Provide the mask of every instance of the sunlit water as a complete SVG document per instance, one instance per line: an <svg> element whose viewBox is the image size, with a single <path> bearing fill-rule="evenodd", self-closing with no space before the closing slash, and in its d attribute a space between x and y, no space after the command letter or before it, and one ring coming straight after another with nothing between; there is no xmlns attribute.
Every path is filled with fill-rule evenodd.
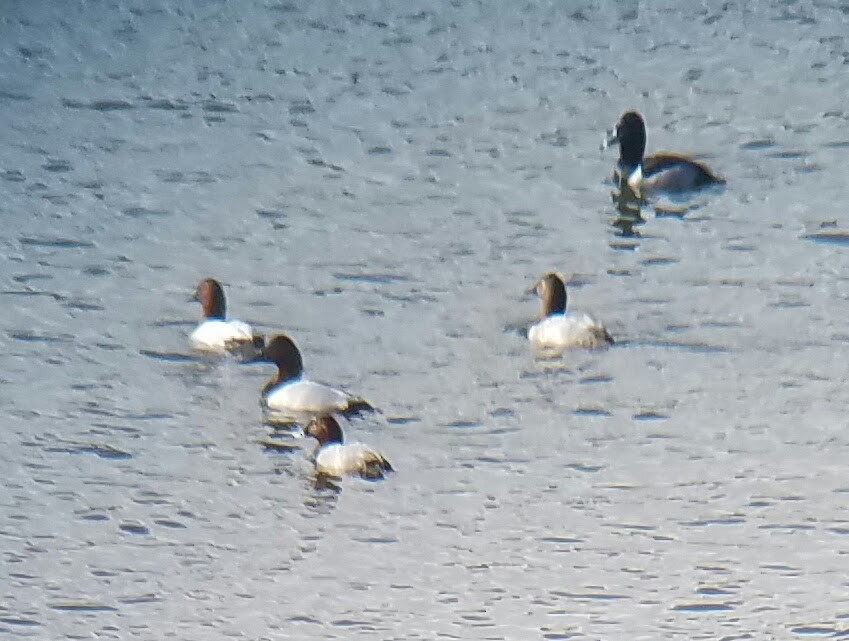
<svg viewBox="0 0 849 641"><path fill-rule="evenodd" d="M659 639L784 638L845 634L849 626L849 435L846 430L847 322L846 183L849 10L839 2L652 3L292 2L20 2L6 2L0 16L0 195L2 257L0 491L0 633L17 638ZM269 367L188 359L188 337L200 313L188 299L198 279L211 274L225 282L231 314L267 332L287 331L302 348L308 374L368 398L384 412L346 425L348 436L382 450L398 471L381 484L345 478L337 490L313 482L309 445L288 454L267 450L258 397ZM603 133L627 107L641 110L649 123L649 148L697 152L728 179L728 188L653 211L627 236L616 225L609 181L616 155L598 152ZM619 342L611 350L537 360L522 333L539 308L527 289L551 268L569 278L570 304L599 316Z"/></svg>

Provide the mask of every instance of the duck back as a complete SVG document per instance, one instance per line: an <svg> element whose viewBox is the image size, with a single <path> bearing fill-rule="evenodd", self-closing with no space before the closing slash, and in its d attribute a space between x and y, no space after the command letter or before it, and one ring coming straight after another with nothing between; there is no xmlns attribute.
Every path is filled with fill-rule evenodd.
<svg viewBox="0 0 849 641"><path fill-rule="evenodd" d="M530 327L528 336L530 341L540 347L577 347L594 348L606 346L615 342L600 322L583 313L569 313L569 314L549 316Z"/></svg>
<svg viewBox="0 0 849 641"><path fill-rule="evenodd" d="M650 191L681 192L717 184L724 184L724 179L714 173L708 166L685 155L668 152L647 155L643 161L643 188Z"/></svg>
<svg viewBox="0 0 849 641"><path fill-rule="evenodd" d="M208 319L201 323L190 336L190 341L194 349L204 351L223 352L230 348L233 343L246 342L252 342L254 338L252 328L247 324L237 320Z"/></svg>
<svg viewBox="0 0 849 641"><path fill-rule="evenodd" d="M380 453L365 444L357 443L344 444L334 443L321 447L316 456L316 470L322 474L339 477L349 474L357 474L366 478L382 478L386 472L392 471L391 465Z"/></svg>
<svg viewBox="0 0 849 641"><path fill-rule="evenodd" d="M346 410L350 397L345 393L324 384L302 379L279 384L271 389L265 397L265 404L270 410L301 412L322 413Z"/></svg>

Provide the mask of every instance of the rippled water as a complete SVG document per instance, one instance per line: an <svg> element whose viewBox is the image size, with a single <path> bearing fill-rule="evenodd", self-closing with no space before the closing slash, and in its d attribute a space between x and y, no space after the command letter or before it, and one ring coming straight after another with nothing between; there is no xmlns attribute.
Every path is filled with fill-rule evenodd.
<svg viewBox="0 0 849 641"><path fill-rule="evenodd" d="M849 8L842 2L655 3L291 2L23 2L7 2L0 18L0 138L2 431L0 630L6 636L40 638L247 638L487 639L782 638L841 635L849 631L849 436L846 431L847 299L845 184L849 82ZM267 332L287 330L303 348L308 374L370 398L384 415L348 425L348 436L382 449L398 471L383 484L346 479L339 490L314 486L307 452L267 452L257 397L269 368L190 359L186 340L200 313L187 299L198 279L209 274L225 282L231 313ZM634 237L618 232L608 181L616 155L597 151L603 133L626 107L642 110L649 124L649 148L697 152L728 178L728 187L675 210L649 211ZM521 333L538 309L527 289L549 268L568 275L572 304L600 316L619 343L612 349L537 361Z"/></svg>

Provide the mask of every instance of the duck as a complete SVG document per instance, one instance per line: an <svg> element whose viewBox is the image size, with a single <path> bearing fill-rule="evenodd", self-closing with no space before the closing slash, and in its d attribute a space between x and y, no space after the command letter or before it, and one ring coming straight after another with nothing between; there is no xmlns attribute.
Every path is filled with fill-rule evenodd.
<svg viewBox="0 0 849 641"><path fill-rule="evenodd" d="M534 290L541 300L542 310L542 320L531 325L528 331L528 339L534 346L542 348L567 348L571 347L602 348L614 344L614 340L602 324L585 313L566 312L567 296L564 281L556 272L547 272L535 285Z"/></svg>
<svg viewBox="0 0 849 641"><path fill-rule="evenodd" d="M273 336L266 342L255 360L276 364L278 372L263 387L261 395L261 403L267 411L288 414L321 414L335 412L347 416L375 410L373 406L362 398L355 397L343 391L318 382L311 381L303 377L303 362L301 354L294 342L288 335L282 333Z"/></svg>
<svg viewBox="0 0 849 641"><path fill-rule="evenodd" d="M367 445L360 443L343 443L344 439L341 426L332 415L324 414L311 419L304 429L304 435L314 437L319 443L314 455L315 467L318 474L327 476L340 477L347 475L357 475L370 480L382 479L387 472L393 471L392 466L383 455Z"/></svg>
<svg viewBox="0 0 849 641"><path fill-rule="evenodd" d="M688 155L674 152L661 152L645 155L646 137L646 129L643 117L636 111L631 110L623 113L612 131L609 132L601 148L605 149L618 141L620 152L619 160L613 177L620 184L623 178L638 197L659 193L676 194L715 185L725 184L725 179L718 175L705 163L695 160Z"/></svg>
<svg viewBox="0 0 849 641"><path fill-rule="evenodd" d="M234 319L226 320L226 301L222 285L215 278L204 278L197 284L193 300L201 303L204 319L190 335L190 343L195 351L220 354L231 352L241 352L247 349L261 349L264 340L262 336L255 333L249 324Z"/></svg>

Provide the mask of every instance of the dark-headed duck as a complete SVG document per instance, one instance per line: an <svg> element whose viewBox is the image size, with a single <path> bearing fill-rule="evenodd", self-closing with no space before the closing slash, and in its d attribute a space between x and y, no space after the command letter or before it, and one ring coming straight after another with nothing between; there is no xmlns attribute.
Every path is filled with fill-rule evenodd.
<svg viewBox="0 0 849 641"><path fill-rule="evenodd" d="M618 142L620 150L620 155L615 174L617 180L625 179L636 195L645 196L660 192L672 194L725 183L724 179L715 173L706 164L680 153L668 152L659 152L645 156L646 136L646 127L642 117L637 111L626 111L620 118L613 130L608 132L603 149Z"/></svg>
<svg viewBox="0 0 849 641"><path fill-rule="evenodd" d="M564 280L555 272L548 272L535 284L535 291L541 300L542 308L542 319L529 328L528 335L530 342L538 347L557 347L561 348L574 347L597 348L614 343L613 339L601 323L586 314L578 312L566 312L567 298Z"/></svg>
<svg viewBox="0 0 849 641"><path fill-rule="evenodd" d="M329 476L339 477L349 474L356 474L369 479L383 478L384 473L394 470L384 456L370 447L361 443L343 444L342 428L332 415L321 415L312 419L304 429L304 434L315 438L319 445L315 455L315 464L317 473Z"/></svg>
<svg viewBox="0 0 849 641"><path fill-rule="evenodd" d="M212 278L205 278L198 283L193 299L201 304L205 318L192 333L190 339L192 347L196 350L205 352L220 353L235 351L242 351L247 348L261 349L263 341L262 336L255 334L249 325L239 320L226 320L226 302L223 288L219 282Z"/></svg>
<svg viewBox="0 0 849 641"><path fill-rule="evenodd" d="M264 387L262 391L262 401L264 406L272 412L321 414L333 412L349 415L365 411L374 411L373 407L363 399L354 397L342 391L323 384L307 380L303 376L303 362L300 352L292 340L286 334L277 334L267 341L256 361L275 363L278 371Z"/></svg>

